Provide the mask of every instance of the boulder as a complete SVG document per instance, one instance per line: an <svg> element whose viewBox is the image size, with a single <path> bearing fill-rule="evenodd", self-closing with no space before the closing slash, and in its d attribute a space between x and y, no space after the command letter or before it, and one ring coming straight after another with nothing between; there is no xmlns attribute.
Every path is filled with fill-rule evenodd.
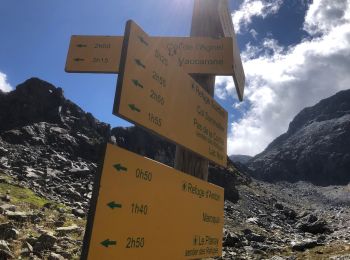
<svg viewBox="0 0 350 260"><path fill-rule="evenodd" d="M55 244L56 244L57 238L54 236L48 233L44 233L37 239L34 245L34 251L39 252L43 251L44 250L48 250L52 249Z"/></svg>
<svg viewBox="0 0 350 260"><path fill-rule="evenodd" d="M292 244L292 250L297 251L305 251L306 249L310 249L315 247L318 246L318 242L316 240L308 239L306 240L294 242Z"/></svg>
<svg viewBox="0 0 350 260"><path fill-rule="evenodd" d="M8 246L7 242L3 240L0 240L0 259L13 259L14 257L14 256L9 247Z"/></svg>

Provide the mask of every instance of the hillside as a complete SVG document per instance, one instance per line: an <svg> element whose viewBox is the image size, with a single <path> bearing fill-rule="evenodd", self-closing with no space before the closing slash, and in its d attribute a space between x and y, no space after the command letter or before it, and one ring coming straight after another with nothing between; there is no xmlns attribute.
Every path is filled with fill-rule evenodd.
<svg viewBox="0 0 350 260"><path fill-rule="evenodd" d="M323 100L314 106L303 109L293 120L290 124L287 132L277 138L261 153L249 161L248 166L253 176L260 179L270 181L277 181L284 180L293 182L302 180L311 182L318 185L347 185L350 181L350 176L349 172L350 166L350 90L345 90L340 92L333 96Z"/></svg>
<svg viewBox="0 0 350 260"><path fill-rule="evenodd" d="M25 259L75 259L79 258L94 178L102 152L103 144L107 141L171 166L173 165L175 149L174 145L137 127L110 129L110 125L100 122L64 97L62 90L42 80L34 78L28 80L9 93L0 93L0 259L20 258ZM340 257L350 257L350 186L335 186L319 187L306 182L289 183L283 182L273 184L252 179L245 173L246 169L245 165L229 161L227 170L211 164L209 168L209 181L225 188L225 220L223 259L327 259L331 256L335 259L348 259Z"/></svg>

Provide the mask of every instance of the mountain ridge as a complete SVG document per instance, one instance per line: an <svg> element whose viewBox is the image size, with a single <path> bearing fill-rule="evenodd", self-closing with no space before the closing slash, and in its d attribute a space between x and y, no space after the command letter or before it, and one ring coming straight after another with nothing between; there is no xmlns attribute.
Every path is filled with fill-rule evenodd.
<svg viewBox="0 0 350 260"><path fill-rule="evenodd" d="M42 259L74 259L79 256L82 243L82 238L98 165L101 159L105 143L109 142L139 154L169 165L173 167L175 152L175 145L141 128L135 127L111 129L109 125L101 122L64 97L62 90L40 79L33 78L26 81L17 89L9 93L0 93L0 124L2 128L0 132L0 245L0 258L7 257ZM238 162L232 163L229 158L227 170L209 163L209 181L225 188L223 250L221 259L274 259L289 255L298 259L306 259L310 256L329 255L349 255L350 251L346 244L350 239L350 234L347 229L350 225L350 205L347 186L319 188L308 183L280 183L272 184L255 180L246 175L247 166Z"/></svg>
<svg viewBox="0 0 350 260"><path fill-rule="evenodd" d="M253 177L268 181L279 181L284 180L293 182L301 180L309 181L318 185L330 185L337 184L346 185L350 180L349 170L350 168L350 90L344 90L330 97L320 101L316 105L304 109L296 115L289 125L288 131L271 142L263 152L257 155L248 162L248 167Z"/></svg>

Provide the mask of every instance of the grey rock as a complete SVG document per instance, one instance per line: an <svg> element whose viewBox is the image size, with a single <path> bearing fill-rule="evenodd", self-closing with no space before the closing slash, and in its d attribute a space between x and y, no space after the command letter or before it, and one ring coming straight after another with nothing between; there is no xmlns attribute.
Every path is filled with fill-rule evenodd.
<svg viewBox="0 0 350 260"><path fill-rule="evenodd" d="M22 212L17 211L19 212L17 212L7 211L6 214L8 218L8 219L13 220L19 222L25 222L30 219L28 218L32 215L30 213Z"/></svg>
<svg viewBox="0 0 350 260"><path fill-rule="evenodd" d="M273 257L268 260L285 260L285 258L278 256L273 256Z"/></svg>
<svg viewBox="0 0 350 260"><path fill-rule="evenodd" d="M57 240L58 239L54 236L48 233L44 233L38 238L34 245L34 251L39 252L40 252L43 250L47 250L52 249L55 244Z"/></svg>
<svg viewBox="0 0 350 260"><path fill-rule="evenodd" d="M73 208L72 211L73 214L78 217L85 217L86 215L85 211L81 209L79 209Z"/></svg>
<svg viewBox="0 0 350 260"><path fill-rule="evenodd" d="M283 209L283 213L288 219L293 220L295 220L297 216L297 214L293 209L285 208Z"/></svg>
<svg viewBox="0 0 350 260"><path fill-rule="evenodd" d="M79 232L78 233L82 231L82 229L76 225L71 225L73 226L64 227L60 227L55 230L60 236L65 235L71 233L75 233Z"/></svg>
<svg viewBox="0 0 350 260"><path fill-rule="evenodd" d="M251 223L257 225L259 223L259 219L256 217L251 217L253 218L249 218L245 221L248 223Z"/></svg>
<svg viewBox="0 0 350 260"><path fill-rule="evenodd" d="M7 242L3 240L0 240L0 248L1 250L10 251L10 247L9 249Z"/></svg>
<svg viewBox="0 0 350 260"><path fill-rule="evenodd" d="M316 240L309 239L307 240L296 242L296 243L292 245L292 250L299 251L305 251L306 249L310 249L315 247L319 245L318 244Z"/></svg>
<svg viewBox="0 0 350 260"><path fill-rule="evenodd" d="M49 256L48 255L48 260L64 260L67 259L62 256L58 254L51 252Z"/></svg>
<svg viewBox="0 0 350 260"><path fill-rule="evenodd" d="M314 234L321 234L326 233L331 231L326 221L324 220L319 220L318 218L318 220L311 222L299 222L296 227L297 228L301 231L304 232L306 232Z"/></svg>
<svg viewBox="0 0 350 260"><path fill-rule="evenodd" d="M26 257L30 256L33 252L33 248L32 245L25 241L22 245L21 254L21 255Z"/></svg>
<svg viewBox="0 0 350 260"><path fill-rule="evenodd" d="M8 239L8 231L14 228L14 226L11 222L7 222L5 223L1 223L0 226L0 239L4 239L4 240Z"/></svg>
<svg viewBox="0 0 350 260"><path fill-rule="evenodd" d="M239 245L240 245L241 240L239 236L237 234L230 232L226 230L224 233L223 243L223 247L233 247Z"/></svg>
<svg viewBox="0 0 350 260"><path fill-rule="evenodd" d="M13 213L16 209L16 206L11 204L4 204L0 206L0 213L2 214L6 214L7 211L12 211Z"/></svg>
<svg viewBox="0 0 350 260"><path fill-rule="evenodd" d="M3 201L6 202L10 202L11 200L10 194L9 196L8 194L1 197L2 202Z"/></svg>
<svg viewBox="0 0 350 260"><path fill-rule="evenodd" d="M14 256L9 247L8 246L7 242L3 240L0 240L0 259L10 259L14 258Z"/></svg>
<svg viewBox="0 0 350 260"><path fill-rule="evenodd" d="M19 235L19 231L15 229L13 224L11 222L7 222L5 223L1 223L0 226L0 239L8 240L9 239L17 239Z"/></svg>
<svg viewBox="0 0 350 260"><path fill-rule="evenodd" d="M284 206L280 203L275 203L275 205L274 205L276 209L281 210L285 209L284 208Z"/></svg>
<svg viewBox="0 0 350 260"><path fill-rule="evenodd" d="M266 237L265 236L253 233L250 233L245 236L248 241L260 242L264 242L266 239Z"/></svg>

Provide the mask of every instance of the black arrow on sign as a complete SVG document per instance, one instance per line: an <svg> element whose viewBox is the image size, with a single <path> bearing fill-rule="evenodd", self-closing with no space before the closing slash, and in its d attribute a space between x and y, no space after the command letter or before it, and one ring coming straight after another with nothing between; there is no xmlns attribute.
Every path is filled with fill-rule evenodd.
<svg viewBox="0 0 350 260"><path fill-rule="evenodd" d="M144 39L142 36L138 36L139 39L141 43L145 45L146 46L148 46L148 44Z"/></svg>
<svg viewBox="0 0 350 260"><path fill-rule="evenodd" d="M137 112L141 112L142 111L133 104L130 104L128 105L130 109Z"/></svg>
<svg viewBox="0 0 350 260"><path fill-rule="evenodd" d="M85 59L79 58L75 58L74 61L78 62L83 61L85 61Z"/></svg>
<svg viewBox="0 0 350 260"><path fill-rule="evenodd" d="M108 239L105 240L100 243L100 244L106 247L107 248L110 246L115 246L117 243L118 242Z"/></svg>
<svg viewBox="0 0 350 260"><path fill-rule="evenodd" d="M113 202L110 202L107 204L109 208L110 207L112 209L118 208L122 208L122 205L121 204L117 204L115 201L111 201Z"/></svg>
<svg viewBox="0 0 350 260"><path fill-rule="evenodd" d="M112 166L118 171L128 171L126 170L128 169L121 164L119 163Z"/></svg>
<svg viewBox="0 0 350 260"><path fill-rule="evenodd" d="M136 59L134 60L137 65L145 69L147 67L138 59Z"/></svg>
<svg viewBox="0 0 350 260"><path fill-rule="evenodd" d="M134 80L131 81L133 82L135 86L142 88L143 88L143 86L139 81L134 79Z"/></svg>
<svg viewBox="0 0 350 260"><path fill-rule="evenodd" d="M87 47L87 45L83 44L77 44L76 47L81 48Z"/></svg>

